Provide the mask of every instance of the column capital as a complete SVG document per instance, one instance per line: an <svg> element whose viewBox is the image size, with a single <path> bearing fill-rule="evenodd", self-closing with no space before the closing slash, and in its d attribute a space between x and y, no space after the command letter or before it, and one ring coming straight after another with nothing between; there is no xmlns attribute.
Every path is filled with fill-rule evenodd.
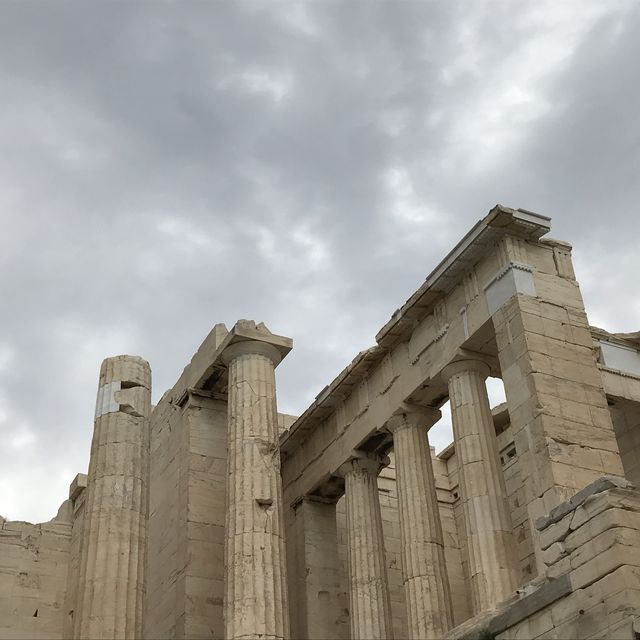
<svg viewBox="0 0 640 640"><path fill-rule="evenodd" d="M275 367L292 350L293 342L290 338L274 334L262 323L257 324L251 320L238 320L234 326L224 337L222 341L218 346L221 350L219 357L226 365L239 357L252 354L265 356L271 360Z"/></svg>
<svg viewBox="0 0 640 640"><path fill-rule="evenodd" d="M437 409L433 407L426 407L403 402L400 406L388 420L385 424L386 429L393 434L397 430L403 428L423 428L427 430L435 424L441 417L441 412Z"/></svg>
<svg viewBox="0 0 640 640"><path fill-rule="evenodd" d="M365 470L376 477L382 468L389 465L390 461L389 456L372 453L368 453L360 450L354 450L348 460L337 468L336 475L344 478L351 473L361 470Z"/></svg>
<svg viewBox="0 0 640 640"><path fill-rule="evenodd" d="M244 340L244 341L233 343L226 347L221 354L221 358L225 364L229 364L234 360L242 356L249 355L259 355L264 356L271 360L274 366L280 363L282 356L279 350L273 345L269 343L256 340Z"/></svg>
<svg viewBox="0 0 640 640"><path fill-rule="evenodd" d="M451 378L457 374L474 372L479 374L485 379L489 376L491 370L488 363L480 359L465 358L465 359L458 360L447 365L441 370L441 378L448 383Z"/></svg>

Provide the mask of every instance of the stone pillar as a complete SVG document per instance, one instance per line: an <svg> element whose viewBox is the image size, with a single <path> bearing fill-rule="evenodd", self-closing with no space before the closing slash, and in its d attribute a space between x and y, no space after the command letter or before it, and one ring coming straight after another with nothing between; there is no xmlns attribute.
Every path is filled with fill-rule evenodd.
<svg viewBox="0 0 640 640"><path fill-rule="evenodd" d="M620 475L624 472L590 327L572 265L570 244L545 238L539 244L523 243L518 249L516 241L507 237L499 247L502 271L512 271L530 279L529 287L513 289L494 304L488 304L494 326L498 357L511 421L511 429L516 447L539 571L544 570L534 522L602 475Z"/></svg>
<svg viewBox="0 0 640 640"><path fill-rule="evenodd" d="M274 345L258 340L245 340L229 345L222 354L228 366L228 386L229 390L228 413L227 502L225 550L225 638L255 638L282 639L289 636L289 624L278 430L274 368L281 360L281 353Z"/></svg>
<svg viewBox="0 0 640 640"><path fill-rule="evenodd" d="M74 638L138 638L142 636L142 606L144 591L144 560L147 523L148 439L148 420L150 412L151 374L148 363L140 357L116 356L105 360L101 367L89 467L78 597L79 610L75 618Z"/></svg>
<svg viewBox="0 0 640 640"><path fill-rule="evenodd" d="M338 541L335 503L315 496L306 496L297 503L292 514L295 519L287 533L287 548L291 561L288 566L290 573L290 603L292 622L292 637L313 640L339 640L348 636L348 621L343 612L346 607L345 589L342 584L338 552Z"/></svg>
<svg viewBox="0 0 640 640"><path fill-rule="evenodd" d="M340 467L337 473L345 478L347 541L349 580L351 640L385 640L393 637L392 622L380 506L378 494L377 476L382 466L388 464L388 459L359 453Z"/></svg>
<svg viewBox="0 0 640 640"><path fill-rule="evenodd" d="M505 485L491 412L484 382L490 371L487 364L478 360L464 360L447 365L442 372L443 379L448 380L456 456L458 461L459 479L466 529L474 614L489 608L507 599L517 587L516 561L517 557Z"/></svg>
<svg viewBox="0 0 640 640"><path fill-rule="evenodd" d="M400 522L402 562L408 624L408 637L413 640L442 637L447 630L453 626L453 616L449 583L445 561L444 544L431 457L426 428L432 425L442 416L438 410L419 407L403 407L385 424L393 436Z"/></svg>

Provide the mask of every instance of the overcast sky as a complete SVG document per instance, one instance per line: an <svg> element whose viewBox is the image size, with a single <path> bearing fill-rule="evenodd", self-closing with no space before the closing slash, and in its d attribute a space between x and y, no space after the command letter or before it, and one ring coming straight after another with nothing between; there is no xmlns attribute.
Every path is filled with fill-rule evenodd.
<svg viewBox="0 0 640 640"><path fill-rule="evenodd" d="M497 202L552 216L552 235L573 242L576 268L592 323L616 331L640 330L638 291L640 203L640 3L632 1L457 1L175 2L27 2L0 1L0 443L0 513L13 519L46 520L54 515L76 473L87 469L99 365L104 357L126 352L148 358L154 375L154 402L171 386L213 324L249 317L295 340L295 349L278 369L279 410L296 415L362 349L374 344L374 335L449 250ZM439 448L447 441L446 427L433 436Z"/></svg>

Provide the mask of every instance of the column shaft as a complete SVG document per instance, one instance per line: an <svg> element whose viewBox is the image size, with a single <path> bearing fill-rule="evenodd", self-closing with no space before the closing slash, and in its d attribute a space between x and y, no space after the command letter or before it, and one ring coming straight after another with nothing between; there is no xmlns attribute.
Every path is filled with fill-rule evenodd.
<svg viewBox="0 0 640 640"><path fill-rule="evenodd" d="M369 458L355 458L342 467L341 472L345 479L347 542L349 573L351 640L385 640L393 637L391 612L383 537L383 532L377 482L377 474L381 465L379 461Z"/></svg>
<svg viewBox="0 0 640 640"><path fill-rule="evenodd" d="M124 356L105 359L102 365L88 477L84 532L78 593L78 609L74 626L74 638L136 638L142 636L142 604L144 592L144 558L147 522L148 418L150 411L150 371L148 363L140 358Z"/></svg>
<svg viewBox="0 0 640 640"><path fill-rule="evenodd" d="M509 598L517 586L516 553L504 479L498 451L497 440L484 380L489 372L488 365L478 361L463 361L447 366L442 374L448 379L456 455L458 460L459 479L466 529L473 602L475 614Z"/></svg>
<svg viewBox="0 0 640 640"><path fill-rule="evenodd" d="M289 633L279 448L275 390L274 359L278 359L263 343L247 341L228 347L229 375L227 501L225 559L226 582L225 603L225 637L230 640L236 638L285 638Z"/></svg>
<svg viewBox="0 0 640 640"><path fill-rule="evenodd" d="M409 639L440 638L453 624L452 605L444 551L444 544L431 458L425 425L425 416L420 414L402 414L393 417L388 425L393 434L399 509L405 596L406 600Z"/></svg>

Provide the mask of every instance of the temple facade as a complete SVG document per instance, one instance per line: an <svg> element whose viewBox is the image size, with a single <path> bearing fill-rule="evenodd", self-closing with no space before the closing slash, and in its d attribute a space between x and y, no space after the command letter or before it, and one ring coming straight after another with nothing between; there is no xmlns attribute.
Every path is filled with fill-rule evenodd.
<svg viewBox="0 0 640 640"><path fill-rule="evenodd" d="M106 358L100 370L88 474L78 474L55 519L39 524L0 520L0 638L303 639L639 638L640 634L640 356L640 334L613 334L589 324L573 268L570 244L549 238L550 218L498 205L469 231L375 336L375 346L358 354L299 417L277 413L275 369L293 347L292 340L250 320L213 328L171 389L152 407L150 365L137 355ZM428 436L447 400L451 408L454 442L436 456ZM507 403L491 408L485 384L488 376L502 379Z"/></svg>

